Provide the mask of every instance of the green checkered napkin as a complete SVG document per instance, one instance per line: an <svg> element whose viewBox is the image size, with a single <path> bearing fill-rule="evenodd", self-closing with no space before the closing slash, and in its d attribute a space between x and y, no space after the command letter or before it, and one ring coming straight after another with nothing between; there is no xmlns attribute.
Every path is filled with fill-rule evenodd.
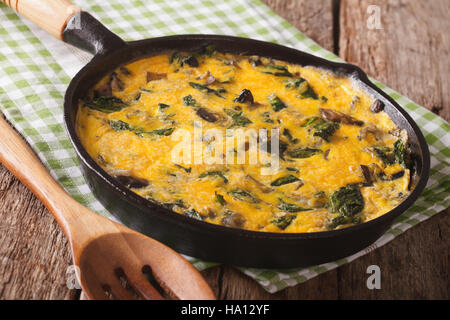
<svg viewBox="0 0 450 320"><path fill-rule="evenodd" d="M76 156L64 128L62 107L64 93L71 79L81 67L89 61L90 55L56 40L18 15L1 3L0 8L0 107L4 114L29 143L53 175L73 197L90 208L108 217L112 217L94 197L81 174ZM187 33L204 33L234 35L275 42L311 53L332 60L339 61L338 57L322 48L273 12L258 0L192 0L188 2L181 0L131 0L126 2L121 0L100 1L74 0L76 4L99 19L114 32L126 40L134 40L165 35ZM276 271L247 268L239 269L257 281L268 291L273 293L286 287L298 284L353 260L383 245L408 229L448 207L450 203L449 157L450 153L450 125L442 119L380 83L375 83L407 110L421 128L430 147L431 155L431 174L426 190L416 203L395 222L389 231L374 244L351 257L309 268ZM199 269L204 269L214 264L187 257Z"/></svg>

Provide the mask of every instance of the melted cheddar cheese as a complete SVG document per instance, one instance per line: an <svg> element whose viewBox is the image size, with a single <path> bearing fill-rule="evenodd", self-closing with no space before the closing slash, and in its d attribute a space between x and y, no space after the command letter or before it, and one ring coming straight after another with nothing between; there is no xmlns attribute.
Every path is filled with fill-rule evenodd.
<svg viewBox="0 0 450 320"><path fill-rule="evenodd" d="M396 207L409 193L410 175L406 134L398 129L387 114L382 110L382 105L347 78L316 68L291 64L260 57L239 56L214 52L209 48L206 53L170 53L144 58L123 66L103 78L80 104L77 116L77 133L88 153L109 173L141 196L183 214L212 223L258 231L279 232L315 232L344 227L373 219ZM207 163L194 159L194 147L191 148L191 162L174 161L173 153L180 141L181 133L191 133L190 144L196 142L202 152L210 152L218 142L217 136L207 136L211 128L225 137L236 134L237 130L268 129L267 143L271 143L273 129L279 129L279 166L275 167L261 161L249 164L249 140L243 140L230 147L225 145L216 155L219 160L243 150L245 163ZM259 154L270 155L272 151L263 152L258 145Z"/></svg>

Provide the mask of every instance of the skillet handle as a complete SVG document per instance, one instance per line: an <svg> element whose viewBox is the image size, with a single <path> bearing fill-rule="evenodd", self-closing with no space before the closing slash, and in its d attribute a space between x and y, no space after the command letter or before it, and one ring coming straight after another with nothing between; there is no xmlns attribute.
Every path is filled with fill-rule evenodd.
<svg viewBox="0 0 450 320"><path fill-rule="evenodd" d="M78 7L67 0L1 0L7 5L23 16L33 22L41 28L60 40L63 40L62 34L65 27L70 18L72 18L76 13L81 11Z"/></svg>
<svg viewBox="0 0 450 320"><path fill-rule="evenodd" d="M91 15L83 11L68 0L0 0L20 14L27 18L46 31L58 39L73 45L81 49L96 55L115 50L127 44L118 36L113 33Z"/></svg>

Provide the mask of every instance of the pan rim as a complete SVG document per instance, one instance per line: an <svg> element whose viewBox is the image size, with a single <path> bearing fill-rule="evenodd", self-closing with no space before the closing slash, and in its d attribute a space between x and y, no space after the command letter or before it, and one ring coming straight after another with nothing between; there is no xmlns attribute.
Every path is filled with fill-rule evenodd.
<svg viewBox="0 0 450 320"><path fill-rule="evenodd" d="M422 193L429 178L430 164L430 155L428 145L418 126L408 113L386 93L379 88L368 78L367 74L358 67L348 63L334 62L300 50L269 42L247 38L230 36L206 34L182 34L127 42L125 46L96 56L75 75L67 88L64 100L64 123L70 139L79 159L105 183L121 194L124 199L140 207L144 207L146 211L151 211L157 208L159 212L152 212L161 218L184 226L193 229L202 228L204 232L229 234L230 236L243 238L281 240L325 239L351 233L393 220L409 209ZM335 230L322 231L307 233L284 233L257 231L233 228L214 224L190 218L163 207L140 196L117 182L99 166L87 152L77 135L71 113L73 107L72 100L80 81L93 66L97 65L99 60L120 50L130 50L135 46L147 46L153 42L172 41L181 41L179 40L193 41L197 40L205 42L224 41L245 41L286 51L290 51L296 54L306 56L315 61L318 65L311 66L327 69L336 73L335 69L345 71L347 77L353 76L355 80L359 82L389 102L402 116L411 127L417 138L422 160L421 165L421 173L414 189L406 199L393 209L374 219L357 225Z"/></svg>

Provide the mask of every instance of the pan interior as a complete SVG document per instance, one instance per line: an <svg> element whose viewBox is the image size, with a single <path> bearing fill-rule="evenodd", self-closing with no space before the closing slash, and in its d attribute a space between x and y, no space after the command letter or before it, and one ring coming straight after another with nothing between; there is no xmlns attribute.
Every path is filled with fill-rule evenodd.
<svg viewBox="0 0 450 320"><path fill-rule="evenodd" d="M398 127L406 130L410 139L411 148L415 156L417 174L414 182L416 186L427 172L425 164L423 142L417 128L407 114L402 110L389 98L368 81L366 76L359 68L350 65L333 63L296 50L268 43L248 39L214 36L197 36L177 36L131 42L128 46L120 48L116 51L104 56L96 56L76 77L70 87L66 97L71 100L66 102L66 114L67 126L78 151L84 149L76 137L74 127L76 116L78 100L83 98L91 87L101 78L115 68L123 64L145 57L175 50L194 52L208 44L214 44L219 52L227 52L235 54L254 55L271 58L305 66L306 65L325 69L340 75L351 77L368 93L384 102L386 106L385 110ZM83 151L83 159L90 157ZM95 166L94 160L90 159L90 165ZM415 189L410 198L416 193ZM99 167L97 172L102 172Z"/></svg>

